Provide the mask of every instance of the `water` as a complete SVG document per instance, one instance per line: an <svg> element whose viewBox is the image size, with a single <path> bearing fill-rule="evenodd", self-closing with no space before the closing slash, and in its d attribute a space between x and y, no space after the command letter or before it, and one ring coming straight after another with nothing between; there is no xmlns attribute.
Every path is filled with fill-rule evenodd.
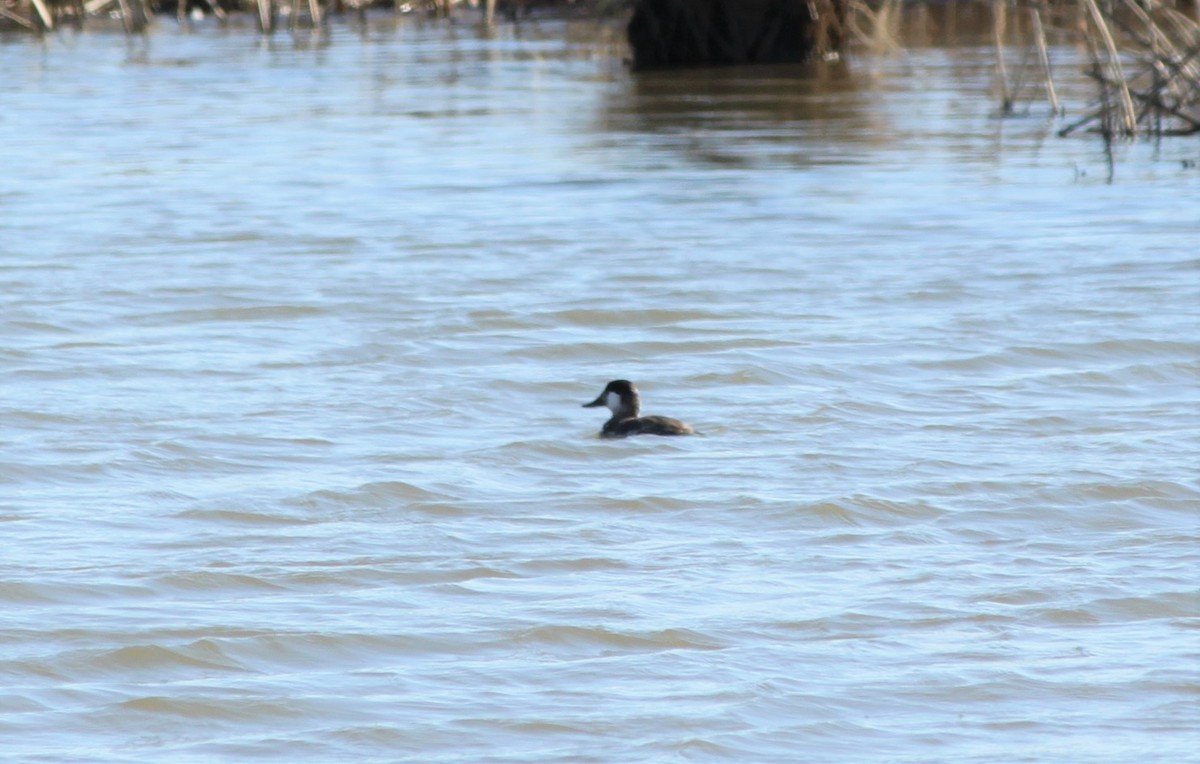
<svg viewBox="0 0 1200 764"><path fill-rule="evenodd" d="M366 29L336 24L325 42L162 23L142 42L100 33L2 41L0 314L0 738L9 762L390 761L1200 762L1197 473L1200 185L1194 140L1117 146L1113 164L1096 138L1055 139L1045 118L994 119L987 47L927 47L820 71L760 69L632 77L601 29L548 21L481 39L469 28L376 20ZM689 420L704 437L599 441L602 412L579 408L615 376L638 381L648 410ZM1087 83L1066 77L1065 96L1085 98Z"/></svg>

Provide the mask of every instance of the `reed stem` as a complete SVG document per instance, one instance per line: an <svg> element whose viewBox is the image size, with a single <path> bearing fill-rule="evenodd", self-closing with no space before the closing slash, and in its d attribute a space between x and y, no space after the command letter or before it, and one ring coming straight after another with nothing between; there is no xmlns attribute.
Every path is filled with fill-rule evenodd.
<svg viewBox="0 0 1200 764"><path fill-rule="evenodd" d="M1061 114L1063 110L1059 102L1053 80L1045 30L1042 24L1040 9L1036 6L1031 8L1031 17L1037 49L1043 72L1047 98L1054 114Z"/></svg>

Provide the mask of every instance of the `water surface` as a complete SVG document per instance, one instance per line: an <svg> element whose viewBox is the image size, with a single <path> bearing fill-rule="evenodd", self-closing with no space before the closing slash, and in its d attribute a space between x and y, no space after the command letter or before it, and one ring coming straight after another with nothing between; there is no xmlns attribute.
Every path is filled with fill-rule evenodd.
<svg viewBox="0 0 1200 764"><path fill-rule="evenodd" d="M0 530L0 735L10 761L794 761L831 762L1198 761L1198 374L1200 185L1195 141L1122 144L1111 158L1095 137L1058 139L1036 104L1027 118L996 120L987 47L929 47L823 67L630 75L609 30L551 21L480 37L470 27L376 20L366 28L336 24L324 41L161 23L144 40L97 33L0 40L0 152ZM600 413L579 408L616 376L638 381L648 410L689 420L704 437L599 441ZM1086 101L1088 83L1067 79L1064 94Z"/></svg>

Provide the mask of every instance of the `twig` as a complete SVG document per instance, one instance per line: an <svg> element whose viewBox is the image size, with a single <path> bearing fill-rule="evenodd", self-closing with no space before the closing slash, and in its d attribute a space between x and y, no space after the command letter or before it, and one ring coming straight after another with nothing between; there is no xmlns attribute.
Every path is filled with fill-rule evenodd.
<svg viewBox="0 0 1200 764"><path fill-rule="evenodd" d="M1035 41L1037 45L1039 57L1044 74L1047 97L1055 114L1062 114L1062 109L1058 100L1053 80L1045 32L1041 21L1040 10L1036 7L1032 7L1031 13L1034 29Z"/></svg>
<svg viewBox="0 0 1200 764"><path fill-rule="evenodd" d="M54 20L44 0L31 0L46 29L51 31L54 27Z"/></svg>
<svg viewBox="0 0 1200 764"><path fill-rule="evenodd" d="M0 5L0 16L10 19L12 21L29 29L35 29L35 25L28 19L7 9L2 5Z"/></svg>
<svg viewBox="0 0 1200 764"><path fill-rule="evenodd" d="M1122 128L1125 134L1132 135L1136 133L1136 123L1133 103L1128 84L1123 71L1115 42L1104 18L1095 0L1083 0L1085 5L1106 49L1109 65L1116 75L1113 84L1120 99Z"/></svg>
<svg viewBox="0 0 1200 764"><path fill-rule="evenodd" d="M996 53L997 71L1000 83L1001 91L1002 113L1009 114L1013 111L1013 94L1010 88L1005 60L1003 41L1006 29L1007 15L1007 7L1006 0L993 0L993 34Z"/></svg>

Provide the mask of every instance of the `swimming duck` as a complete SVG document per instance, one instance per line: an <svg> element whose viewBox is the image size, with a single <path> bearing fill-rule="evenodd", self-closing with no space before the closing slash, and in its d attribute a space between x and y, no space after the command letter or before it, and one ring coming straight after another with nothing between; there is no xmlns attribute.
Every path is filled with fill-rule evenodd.
<svg viewBox="0 0 1200 764"><path fill-rule="evenodd" d="M613 380L608 383L600 395L592 402L583 404L583 408L605 406L612 412L612 417L601 427L600 438L617 438L640 434L667 435L685 435L694 434L695 430L687 424L677 419L661 416L640 416L640 396L636 387L628 380Z"/></svg>

